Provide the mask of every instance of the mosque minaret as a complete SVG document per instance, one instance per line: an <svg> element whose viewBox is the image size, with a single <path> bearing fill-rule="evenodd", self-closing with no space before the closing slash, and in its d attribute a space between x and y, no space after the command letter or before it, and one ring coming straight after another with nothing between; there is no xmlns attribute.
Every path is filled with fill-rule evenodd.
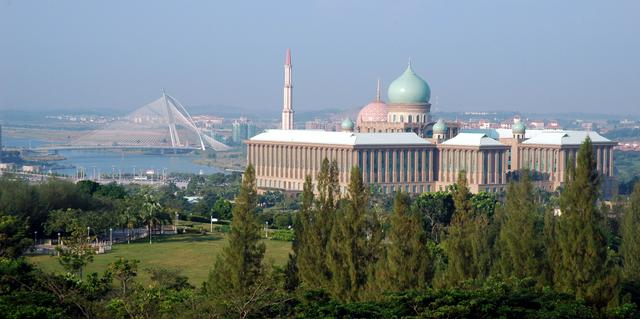
<svg viewBox="0 0 640 319"><path fill-rule="evenodd" d="M294 130L294 112L292 108L292 88L293 90L292 80L291 49L287 49L285 60L284 71L284 94L283 99L282 122L282 130Z"/></svg>

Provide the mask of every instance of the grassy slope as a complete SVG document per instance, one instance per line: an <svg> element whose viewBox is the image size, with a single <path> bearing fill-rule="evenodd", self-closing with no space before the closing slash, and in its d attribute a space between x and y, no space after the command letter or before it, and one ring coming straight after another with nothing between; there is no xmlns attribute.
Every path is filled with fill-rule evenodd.
<svg viewBox="0 0 640 319"><path fill-rule="evenodd" d="M112 252L95 256L93 263L88 265L86 272L102 272L108 264L121 257L140 260L139 269L139 281L143 283L149 283L149 275L144 269L155 267L173 268L182 270L183 275L188 276L191 284L198 287L206 280L209 272L213 266L216 257L226 242L225 238L213 235L204 235L189 234L182 235L158 237L151 245L145 240L124 244L114 245ZM291 249L291 242L266 240L266 253L265 260L281 266L286 264L287 256ZM62 268L59 264L57 258L52 256L34 256L29 259L47 272L61 272Z"/></svg>

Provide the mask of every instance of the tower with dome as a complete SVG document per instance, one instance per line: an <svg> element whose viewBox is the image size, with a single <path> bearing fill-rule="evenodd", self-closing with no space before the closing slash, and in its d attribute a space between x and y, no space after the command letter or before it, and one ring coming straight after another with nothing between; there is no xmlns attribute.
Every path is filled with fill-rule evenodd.
<svg viewBox="0 0 640 319"><path fill-rule="evenodd" d="M376 99L362 108L357 117L356 131L361 132L373 133L392 132L415 132L418 136L427 138L432 137L432 128L435 123L431 120L430 110L431 89L427 82L414 71L411 61L402 74L392 81L387 90L388 104L380 99L380 80L378 84ZM451 122L445 136L452 137L458 132L458 126Z"/></svg>

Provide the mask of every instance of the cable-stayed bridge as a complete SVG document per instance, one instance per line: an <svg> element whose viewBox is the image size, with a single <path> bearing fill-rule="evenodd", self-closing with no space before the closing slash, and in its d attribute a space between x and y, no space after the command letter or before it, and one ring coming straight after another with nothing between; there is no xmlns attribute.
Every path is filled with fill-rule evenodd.
<svg viewBox="0 0 640 319"><path fill-rule="evenodd" d="M208 148L218 151L223 151L229 149L229 147L204 133L197 126L185 108L174 98L163 92L162 97L137 109L133 112L112 122L101 128L80 137L66 144L50 146L39 148L45 150L84 149L150 149L173 150L204 150Z"/></svg>

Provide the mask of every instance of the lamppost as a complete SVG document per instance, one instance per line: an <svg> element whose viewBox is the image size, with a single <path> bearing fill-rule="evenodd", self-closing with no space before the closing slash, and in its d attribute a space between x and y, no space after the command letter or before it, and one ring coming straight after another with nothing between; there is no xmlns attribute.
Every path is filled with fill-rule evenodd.
<svg viewBox="0 0 640 319"><path fill-rule="evenodd" d="M176 210L175 214L176 218L175 217L174 230L176 234L178 233L177 229L179 217L179 214Z"/></svg>
<svg viewBox="0 0 640 319"><path fill-rule="evenodd" d="M268 223L269 225L268 221L265 221L265 238L268 238Z"/></svg>
<svg viewBox="0 0 640 319"><path fill-rule="evenodd" d="M112 233L113 229L112 228L108 229L110 230L110 245L112 245Z"/></svg>
<svg viewBox="0 0 640 319"><path fill-rule="evenodd" d="M87 226L87 236L88 242L90 239L90 228L91 227Z"/></svg>
<svg viewBox="0 0 640 319"><path fill-rule="evenodd" d="M38 245L37 244L37 233L39 232L35 231L34 232L34 246Z"/></svg>
<svg viewBox="0 0 640 319"><path fill-rule="evenodd" d="M61 236L60 232L57 233L58 237L58 243L57 243L61 250ZM60 256L60 250L58 248L57 252L57 255Z"/></svg>

